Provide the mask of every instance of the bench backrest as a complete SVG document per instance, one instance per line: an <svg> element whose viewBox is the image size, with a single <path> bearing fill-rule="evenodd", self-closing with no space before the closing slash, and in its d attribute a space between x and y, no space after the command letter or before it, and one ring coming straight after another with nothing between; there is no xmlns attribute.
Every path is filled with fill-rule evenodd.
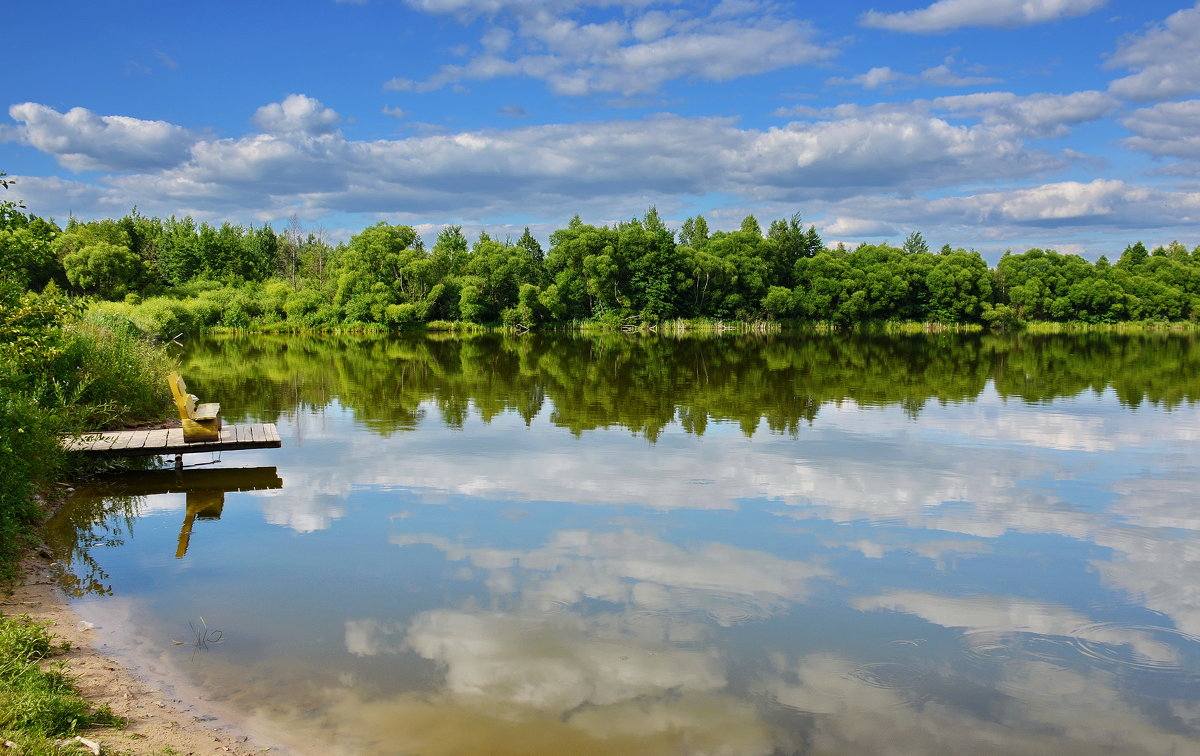
<svg viewBox="0 0 1200 756"><path fill-rule="evenodd" d="M168 382L171 388L174 400L180 415L181 420L193 418L198 398L188 393L187 387L181 375L173 370L168 376Z"/></svg>

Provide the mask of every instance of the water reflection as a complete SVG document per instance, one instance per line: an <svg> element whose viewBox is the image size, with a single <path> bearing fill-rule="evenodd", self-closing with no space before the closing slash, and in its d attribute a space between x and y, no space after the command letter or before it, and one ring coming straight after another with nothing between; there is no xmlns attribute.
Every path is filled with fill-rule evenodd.
<svg viewBox="0 0 1200 756"><path fill-rule="evenodd" d="M1186 753L1200 748L1200 532L1200 415L1194 406L1197 352L1191 338L856 338L652 339L561 338L218 340L193 346L186 368L239 419L279 422L284 448L246 453L247 463L275 462L288 487L261 485L236 507L131 489L114 490L99 513L76 515L75 567L110 570L104 589L139 601L138 621L168 639L181 618L201 616L224 631L225 643L186 668L215 698L286 726L310 752L437 754L479 753ZM203 555L165 562L183 535L213 511L222 516L221 539L196 539Z"/></svg>
<svg viewBox="0 0 1200 756"><path fill-rule="evenodd" d="M351 410L368 429L384 435L416 428L432 408L449 427L461 427L470 411L485 421L512 412L529 424L548 406L552 423L577 435L598 428L623 427L654 441L672 425L701 436L712 422L733 422L748 435L764 430L795 435L832 405L897 406L915 418L929 405L976 400L990 383L998 396L1035 405L1110 389L1122 405L1177 407L1200 399L1200 351L1192 334L1113 335L1109 334L995 336L972 334L895 335L833 334L730 336L701 333L672 337L594 334L446 337L268 336L213 338L196 343L188 354L187 371L205 391L215 382L235 400L229 409L232 421L276 421L292 412L338 406Z"/></svg>
<svg viewBox="0 0 1200 756"><path fill-rule="evenodd" d="M126 531L131 537L135 519L146 511L146 498L179 491L185 494L184 518L178 534L175 558L181 559L186 556L195 522L220 520L227 492L255 491L281 489L284 485L275 467L240 468L137 470L101 475L79 486L72 495L69 505L58 511L45 528L49 544L69 561L87 565L86 577L69 572L59 579L71 595L110 594L112 589L105 584L106 576L89 552L93 546L121 546ZM96 529L107 531L107 536L97 536Z"/></svg>

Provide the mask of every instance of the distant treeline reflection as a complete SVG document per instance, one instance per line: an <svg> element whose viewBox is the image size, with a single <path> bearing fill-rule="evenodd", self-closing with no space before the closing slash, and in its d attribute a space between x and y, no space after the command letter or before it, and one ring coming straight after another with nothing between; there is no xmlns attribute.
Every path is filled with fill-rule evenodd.
<svg viewBox="0 0 1200 756"><path fill-rule="evenodd" d="M1112 388L1122 405L1137 406L1144 402L1171 408L1200 397L1200 352L1193 334L992 335L988 334L769 334L754 335L490 334L475 335L327 336L315 337L271 335L211 337L193 343L183 363L189 379L206 395L220 395L230 422L273 421L300 408L323 408L335 401L355 412L358 421L380 434L415 428L433 405L446 425L460 427L473 412L486 422L503 413L517 413L528 422L549 407L551 422L576 434L600 427L623 427L654 440L674 421L690 433L703 434L709 422L736 422L750 436L764 423L773 432L795 434L827 404L850 400L862 405L899 405L913 418L930 402L974 401L990 382L1004 399L1038 403Z"/></svg>

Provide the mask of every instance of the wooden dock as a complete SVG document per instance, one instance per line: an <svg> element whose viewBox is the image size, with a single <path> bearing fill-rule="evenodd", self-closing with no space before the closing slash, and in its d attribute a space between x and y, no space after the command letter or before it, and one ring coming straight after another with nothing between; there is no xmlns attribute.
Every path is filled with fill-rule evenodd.
<svg viewBox="0 0 1200 756"><path fill-rule="evenodd" d="M210 452L281 447L281 439L274 424L226 425L221 430L219 439L215 441L184 443L182 428L118 431L90 433L81 436L64 439L63 446L68 450L103 457L151 456L158 455L180 455L188 453Z"/></svg>

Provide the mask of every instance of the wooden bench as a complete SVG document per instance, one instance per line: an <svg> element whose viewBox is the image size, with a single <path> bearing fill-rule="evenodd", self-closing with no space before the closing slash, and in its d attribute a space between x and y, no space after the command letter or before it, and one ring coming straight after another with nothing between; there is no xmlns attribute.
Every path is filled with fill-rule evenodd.
<svg viewBox="0 0 1200 756"><path fill-rule="evenodd" d="M217 403L198 404L198 398L189 393L185 382L178 372L171 372L167 378L180 416L185 443L215 441L220 438L221 420L219 414L221 406Z"/></svg>

